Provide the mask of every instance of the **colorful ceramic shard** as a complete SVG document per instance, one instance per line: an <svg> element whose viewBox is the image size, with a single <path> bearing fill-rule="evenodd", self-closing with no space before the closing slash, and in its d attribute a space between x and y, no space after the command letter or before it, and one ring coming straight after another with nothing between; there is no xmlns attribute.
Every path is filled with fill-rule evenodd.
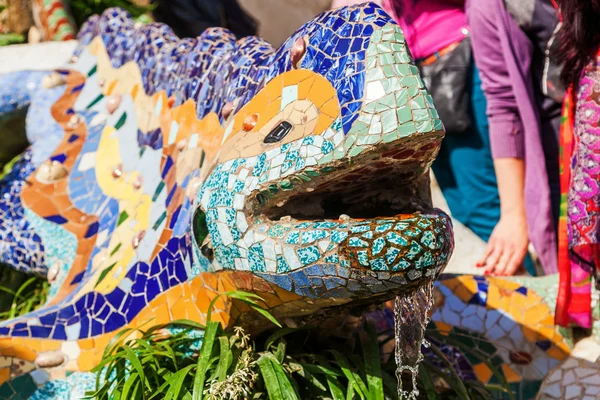
<svg viewBox="0 0 600 400"><path fill-rule="evenodd" d="M79 46L69 65L52 73L21 72L0 77L0 112L4 117L29 104L27 134L32 144L0 186L0 237L2 262L18 270L47 277L52 283L50 298L43 307L27 315L0 324L0 381L10 381L3 390L42 385L51 377L50 386L88 378L67 373L90 370L98 362L109 340L121 329L185 318L204 323L210 301L218 294L237 289L259 294L275 317L315 321L348 308L384 301L434 280L445 266L454 247L449 217L431 207L428 172L443 136L443 127L406 48L400 28L376 5L366 4L322 14L305 25L277 50L254 36L238 41L224 29L208 29L199 38L179 40L165 24L136 25L123 10L111 9L89 20L79 33ZM244 304L222 298L212 316L226 325L240 322L256 332L269 325Z"/></svg>

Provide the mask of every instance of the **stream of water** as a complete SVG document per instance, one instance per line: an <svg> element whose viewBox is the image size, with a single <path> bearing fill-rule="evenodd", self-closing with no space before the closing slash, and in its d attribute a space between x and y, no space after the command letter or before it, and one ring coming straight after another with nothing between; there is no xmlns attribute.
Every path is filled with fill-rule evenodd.
<svg viewBox="0 0 600 400"><path fill-rule="evenodd" d="M417 377L419 364L423 357L421 351L421 345L427 346L428 344L424 338L425 329L429 321L429 313L433 304L433 281L407 294L401 296L397 296L395 302L395 360L397 365L396 372L396 376L398 380L398 398L404 400L416 400L419 394L417 387ZM411 376L411 388L403 388L402 373L409 373Z"/></svg>

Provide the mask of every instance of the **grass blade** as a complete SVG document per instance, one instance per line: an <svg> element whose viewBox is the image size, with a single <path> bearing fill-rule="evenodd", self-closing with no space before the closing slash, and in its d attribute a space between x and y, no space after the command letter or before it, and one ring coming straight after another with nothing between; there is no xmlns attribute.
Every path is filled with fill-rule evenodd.
<svg viewBox="0 0 600 400"><path fill-rule="evenodd" d="M180 394L183 383L185 379L189 373L191 369L196 366L192 364L180 370L173 374L169 380L168 385L167 395L164 400L171 400L171 399L175 400L179 399Z"/></svg>
<svg viewBox="0 0 600 400"><path fill-rule="evenodd" d="M358 374L351 370L348 361L345 356L338 352L331 349L331 351L337 363L348 380L349 382L349 387L354 387L357 393L362 400L365 400L367 392L367 388L362 379Z"/></svg>
<svg viewBox="0 0 600 400"><path fill-rule="evenodd" d="M297 332L298 331L302 329L292 328L285 328L277 329L275 332L268 337L265 343L265 348L264 346L265 351L269 351L269 350L274 343L281 338L291 333Z"/></svg>
<svg viewBox="0 0 600 400"><path fill-rule="evenodd" d="M433 381L427 369L422 362L419 366L419 376L424 387L426 396L428 400L438 400L438 398Z"/></svg>
<svg viewBox="0 0 600 400"><path fill-rule="evenodd" d="M251 306L251 308L263 316L278 327L282 329L282 325L273 317L273 315L266 310L261 307L257 306Z"/></svg>
<svg viewBox="0 0 600 400"><path fill-rule="evenodd" d="M360 336L363 353L368 389L368 396L369 400L384 400L383 384L381 362L379 350L379 345L377 335L374 324L367 322L366 324L366 334L361 334Z"/></svg>
<svg viewBox="0 0 600 400"><path fill-rule="evenodd" d="M123 387L123 389L122 396L127 399L135 399L135 397L134 396L128 397L129 392L133 385L135 383L139 384L139 377L138 373L133 372L126 381Z"/></svg>
<svg viewBox="0 0 600 400"><path fill-rule="evenodd" d="M201 400L203 397L203 393L206 377L206 375L210 361L213 349L215 339L219 326L220 326L218 322L209 321L207 324L207 328L204 337L198 360L197 368L193 386L193 400Z"/></svg>
<svg viewBox="0 0 600 400"><path fill-rule="evenodd" d="M515 396L510 387L503 372L498 369L489 359L489 355L469 346L463 344L451 336L441 336L435 332L428 332L431 336L435 338L439 341L457 348L464 353L468 353L482 362L491 370L493 374L500 382L503 387L505 392L511 400L515 400Z"/></svg>
<svg viewBox="0 0 600 400"><path fill-rule="evenodd" d="M451 379L455 381L456 388L457 394L466 400L470 400L470 397L466 388L462 380L458 375L454 367L439 348L434 345L430 346L431 351L435 353L438 358L445 364L448 369L451 376Z"/></svg>
<svg viewBox="0 0 600 400"><path fill-rule="evenodd" d="M266 310L257 302L260 301L264 301L261 297L255 294L241 291L230 291L218 295L210 302L209 307L207 313L207 321L211 320L212 311L217 300L222 296L224 296L242 301L246 303L254 310L266 318L277 326L281 328L281 324Z"/></svg>
<svg viewBox="0 0 600 400"><path fill-rule="evenodd" d="M327 366L311 364L303 363L301 363L302 367L306 370L315 375L320 374L328 376L332 376L339 377L344 375L338 370L337 370Z"/></svg>
<svg viewBox="0 0 600 400"><path fill-rule="evenodd" d="M132 349L127 346L123 347L127 359L131 364L138 374L140 378L143 383L149 390L153 390L150 385L145 376L144 369L138 357ZM143 397L145 400L145 393L143 392Z"/></svg>
<svg viewBox="0 0 600 400"><path fill-rule="evenodd" d="M233 355L230 346L228 338L224 336L218 338L219 342L220 349L219 353L220 357L215 372L216 377L220 381L226 380L227 373L232 363L233 359Z"/></svg>
<svg viewBox="0 0 600 400"><path fill-rule="evenodd" d="M265 353L258 359L257 363L260 369L262 377L270 399L275 400L300 400L293 386L280 363L277 360L271 353Z"/></svg>
<svg viewBox="0 0 600 400"><path fill-rule="evenodd" d="M344 392L343 391L343 387L336 378L332 376L326 375L326 378L329 389L333 400L345 400Z"/></svg>
<svg viewBox="0 0 600 400"><path fill-rule="evenodd" d="M349 385L348 386L346 396L346 400L354 400L354 395L355 389L354 391L355 386L351 384Z"/></svg>
<svg viewBox="0 0 600 400"><path fill-rule="evenodd" d="M389 374L385 371L382 371L382 376L384 387L387 391L387 395L389 399L394 400L398 400L398 383L397 379Z"/></svg>

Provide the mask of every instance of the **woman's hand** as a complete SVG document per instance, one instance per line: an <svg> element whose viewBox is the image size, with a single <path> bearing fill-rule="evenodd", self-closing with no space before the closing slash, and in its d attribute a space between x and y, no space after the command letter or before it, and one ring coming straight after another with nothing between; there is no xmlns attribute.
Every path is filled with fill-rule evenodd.
<svg viewBox="0 0 600 400"><path fill-rule="evenodd" d="M488 241L488 245L484 254L476 266L483 268L486 275L510 276L514 274L522 264L527 253L529 241L527 229L524 196L524 183L525 169L523 160L514 158L500 158L494 160L494 164L497 178L501 209L500 219L493 231Z"/></svg>
<svg viewBox="0 0 600 400"><path fill-rule="evenodd" d="M507 215L502 215L498 223L492 232L483 256L478 263L476 267L485 268L484 275L510 276L514 275L521 266L527 253L529 241L528 237L526 220L524 213L512 213Z"/></svg>

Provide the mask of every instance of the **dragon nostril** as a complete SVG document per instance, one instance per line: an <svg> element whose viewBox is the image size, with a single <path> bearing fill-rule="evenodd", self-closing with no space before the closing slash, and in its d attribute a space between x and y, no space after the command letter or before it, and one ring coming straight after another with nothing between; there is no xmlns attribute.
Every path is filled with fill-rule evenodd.
<svg viewBox="0 0 600 400"><path fill-rule="evenodd" d="M213 251L212 247L208 244L204 244L201 248L201 253L207 258L212 260L213 256Z"/></svg>
<svg viewBox="0 0 600 400"><path fill-rule="evenodd" d="M280 141L289 133L292 128L292 124L287 121L282 121L265 137L264 142L265 144L275 143Z"/></svg>

